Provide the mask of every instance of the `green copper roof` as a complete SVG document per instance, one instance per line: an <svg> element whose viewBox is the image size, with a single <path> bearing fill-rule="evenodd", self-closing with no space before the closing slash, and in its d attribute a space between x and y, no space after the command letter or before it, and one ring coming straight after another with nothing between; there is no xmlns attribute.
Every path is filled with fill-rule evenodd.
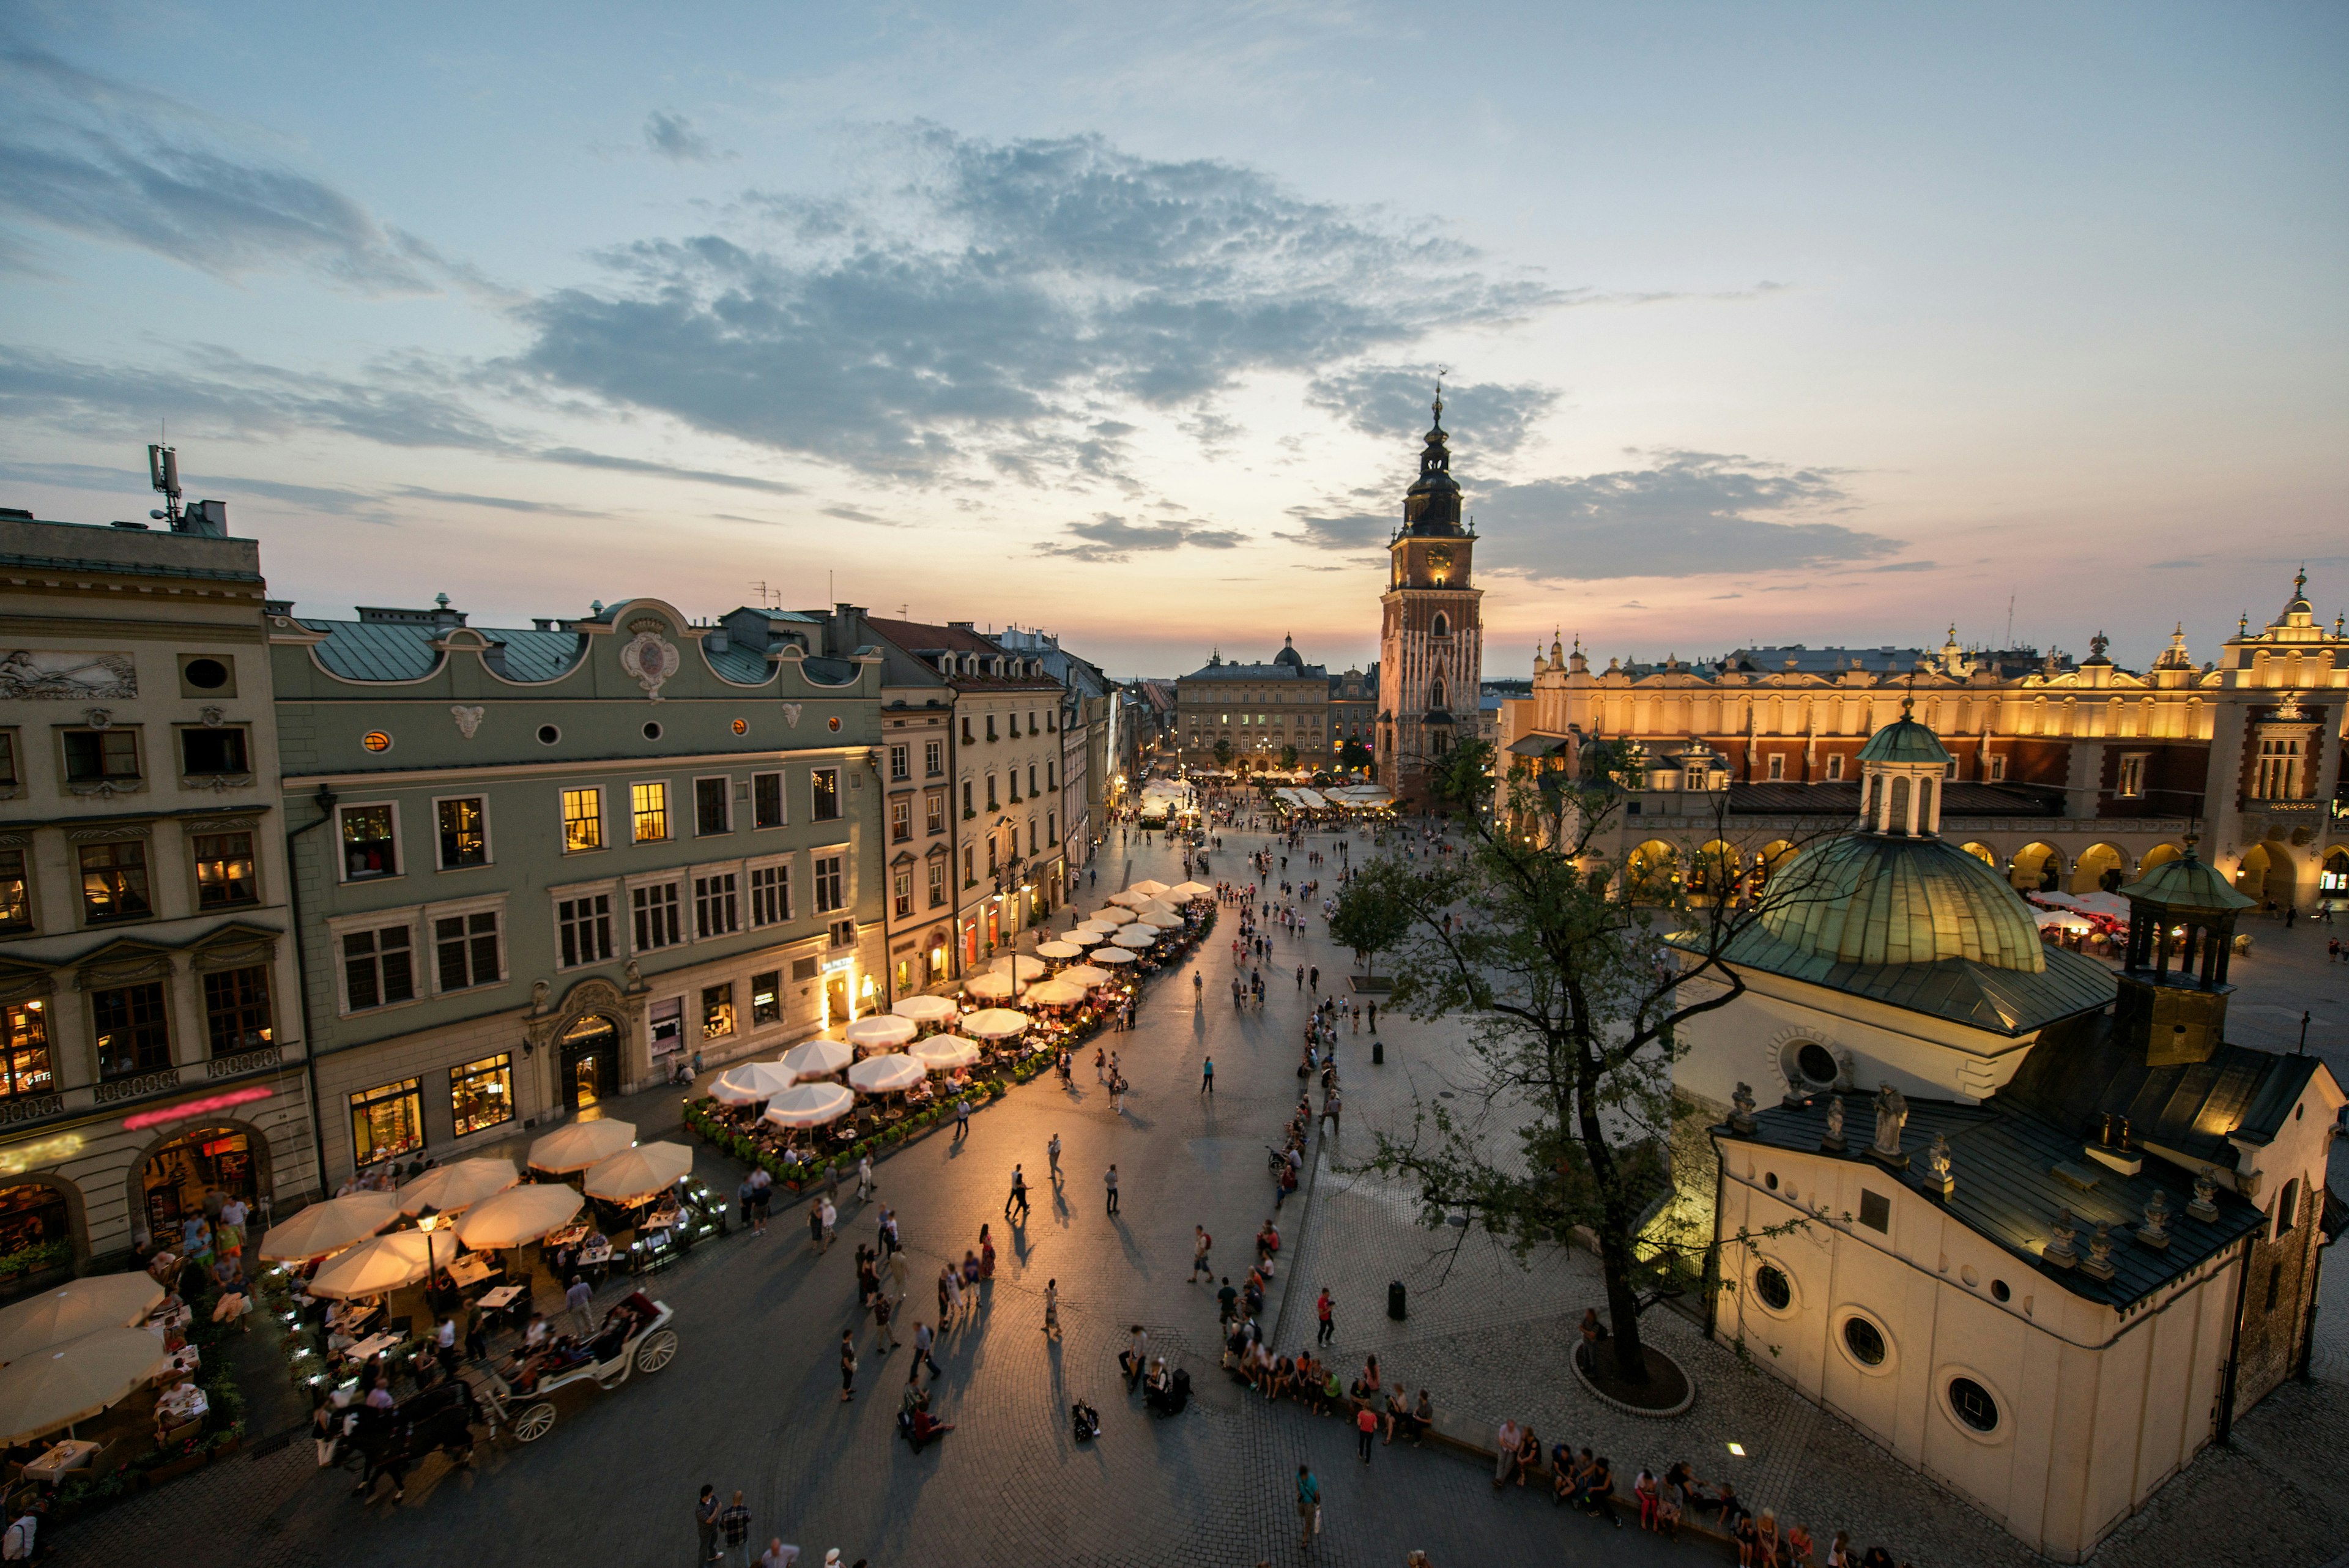
<svg viewBox="0 0 2349 1568"><path fill-rule="evenodd" d="M1905 715L1901 720L1878 731L1867 741L1857 754L1859 762L1947 763L1952 759L1929 727Z"/></svg>
<svg viewBox="0 0 2349 1568"><path fill-rule="evenodd" d="M2184 857L2163 863L2134 883L2120 888L2121 897L2172 909L2224 911L2251 908L2256 900L2240 893L2190 851Z"/></svg>
<svg viewBox="0 0 2349 1568"><path fill-rule="evenodd" d="M1756 922L1764 933L1795 951L1838 963L1896 965L1962 959L1997 969L2038 973L2046 969L2045 950L2027 907L2003 878L1980 860L1940 838L1857 834L1807 847L1771 879L1768 907Z"/></svg>

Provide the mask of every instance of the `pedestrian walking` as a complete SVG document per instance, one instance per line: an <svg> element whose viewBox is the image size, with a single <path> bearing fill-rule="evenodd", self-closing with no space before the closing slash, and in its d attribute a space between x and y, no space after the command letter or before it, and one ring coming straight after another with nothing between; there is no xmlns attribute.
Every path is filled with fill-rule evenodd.
<svg viewBox="0 0 2349 1568"><path fill-rule="evenodd" d="M822 1215L823 1200L821 1197L811 1203L808 1215L812 1249L820 1253L823 1251L824 1229Z"/></svg>
<svg viewBox="0 0 2349 1568"><path fill-rule="evenodd" d="M584 1340L591 1336L595 1326L590 1307L592 1290L582 1274L574 1274L565 1295L565 1300L580 1338Z"/></svg>
<svg viewBox="0 0 2349 1568"><path fill-rule="evenodd" d="M892 1328L893 1304L887 1292L876 1290L874 1296L873 1310L876 1338L876 1353L885 1355L895 1348L898 1343Z"/></svg>
<svg viewBox="0 0 2349 1568"><path fill-rule="evenodd" d="M840 1361L843 1382L842 1402L851 1401L854 1394L854 1378L859 1365L854 1350L854 1330L843 1330L840 1345Z"/></svg>
<svg viewBox="0 0 2349 1568"><path fill-rule="evenodd" d="M1375 1001L1370 1001L1368 1004L1368 1017L1367 1021L1369 1029L1375 1035L1377 1027L1378 1005Z"/></svg>
<svg viewBox="0 0 2349 1568"><path fill-rule="evenodd" d="M1319 1324L1317 1345L1330 1344L1334 1335L1333 1302L1329 1289L1325 1286L1320 1290L1316 1304Z"/></svg>
<svg viewBox="0 0 2349 1568"><path fill-rule="evenodd" d="M840 1196L841 1176L841 1161L834 1159L826 1165L826 1193L836 1205Z"/></svg>
<svg viewBox="0 0 2349 1568"><path fill-rule="evenodd" d="M957 1125L953 1141L959 1142L967 1137L969 1122L969 1106L967 1096L957 1100L956 1107Z"/></svg>
<svg viewBox="0 0 2349 1568"><path fill-rule="evenodd" d="M1203 1060L1203 1073L1200 1093L1211 1096L1214 1093L1215 1067L1211 1054Z"/></svg>
<svg viewBox="0 0 2349 1568"><path fill-rule="evenodd" d="M1061 1185L1062 1178L1060 1163L1061 1146L1060 1136L1056 1132L1048 1143L1049 1176L1055 1188Z"/></svg>
<svg viewBox="0 0 2349 1568"><path fill-rule="evenodd" d="M748 1542L750 1514L744 1503L744 1492L738 1490L733 1494L731 1503L720 1511L718 1517L720 1533L729 1561L747 1562Z"/></svg>
<svg viewBox="0 0 2349 1568"><path fill-rule="evenodd" d="M1195 1254L1193 1269L1186 1282L1195 1283L1199 1275L1204 1272L1211 1281L1216 1277L1208 1261L1213 1239L1203 1226L1195 1225Z"/></svg>
<svg viewBox="0 0 2349 1568"><path fill-rule="evenodd" d="M836 1236L837 1211L831 1199L827 1197L821 1201L820 1214L823 1227L823 1242L826 1251Z"/></svg>
<svg viewBox="0 0 2349 1568"><path fill-rule="evenodd" d="M1232 1285L1228 1276L1223 1276L1217 1294L1220 1324L1228 1325L1237 1315L1237 1304L1239 1293Z"/></svg>
<svg viewBox="0 0 2349 1568"><path fill-rule="evenodd" d="M1311 991L1318 996L1319 971L1318 965L1309 967L1308 973L1309 985Z"/></svg>
<svg viewBox="0 0 2349 1568"><path fill-rule="evenodd" d="M916 1321L913 1341L916 1353L915 1360L917 1366L926 1366L934 1378L941 1375L932 1354L935 1338L934 1331L927 1323Z"/></svg>
<svg viewBox="0 0 2349 1568"><path fill-rule="evenodd" d="M1107 1199L1107 1214L1113 1216L1120 1213L1118 1176L1116 1164L1112 1163L1108 1168L1105 1177Z"/></svg>
<svg viewBox="0 0 2349 1568"><path fill-rule="evenodd" d="M874 1179L872 1159L869 1152L860 1157L856 1196L860 1201L866 1199L878 1190Z"/></svg>
<svg viewBox="0 0 2349 1568"><path fill-rule="evenodd" d="M1016 1204L1022 1220L1027 1218L1030 1207L1022 1168L1016 1162L1010 1187L1004 1210L1004 1217L1009 1220Z"/></svg>
<svg viewBox="0 0 2349 1568"><path fill-rule="evenodd" d="M1298 1470L1297 1486L1297 1507L1300 1521L1300 1549L1309 1548L1320 1525L1320 1505L1319 1483L1307 1465L1300 1463Z"/></svg>
<svg viewBox="0 0 2349 1568"><path fill-rule="evenodd" d="M1305 966L1300 964L1296 971L1297 990L1301 993L1304 989L1306 975Z"/></svg>
<svg viewBox="0 0 2349 1568"><path fill-rule="evenodd" d="M1104 1066L1106 1060L1106 1052L1104 1046L1096 1046L1095 1064L1097 1081L1106 1083Z"/></svg>
<svg viewBox="0 0 2349 1568"><path fill-rule="evenodd" d="M1057 1278L1049 1280L1044 1294L1044 1314L1042 1331L1053 1338L1061 1338L1061 1328L1059 1320Z"/></svg>
<svg viewBox="0 0 2349 1568"><path fill-rule="evenodd" d="M907 1265L903 1251L895 1251L888 1255L887 1268L890 1293L894 1300L902 1304L906 1295Z"/></svg>
<svg viewBox="0 0 2349 1568"><path fill-rule="evenodd" d="M1379 1428L1379 1416L1366 1402L1354 1418L1358 1433L1358 1447L1361 1461L1366 1465L1371 1462L1373 1438Z"/></svg>
<svg viewBox="0 0 2349 1568"><path fill-rule="evenodd" d="M702 1563L711 1563L719 1560L718 1534L719 1531L718 1519L720 1510L713 1485L704 1484L695 1509L695 1519L700 1544Z"/></svg>

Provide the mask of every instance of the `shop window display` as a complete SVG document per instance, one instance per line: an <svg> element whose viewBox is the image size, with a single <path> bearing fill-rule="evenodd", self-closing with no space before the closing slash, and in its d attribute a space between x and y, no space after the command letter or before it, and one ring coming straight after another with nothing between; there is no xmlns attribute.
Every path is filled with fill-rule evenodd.
<svg viewBox="0 0 2349 1568"><path fill-rule="evenodd" d="M251 1206L258 1198L258 1182L252 1141L245 1132L212 1127L181 1135L155 1150L142 1166L141 1178L148 1230L160 1242L168 1235L177 1236L186 1217L205 1212L207 1191L217 1189L223 1199L235 1198Z"/></svg>
<svg viewBox="0 0 2349 1568"><path fill-rule="evenodd" d="M73 1259L70 1212L65 1195L43 1183L26 1183L0 1189L0 1281L10 1281L32 1272L70 1264Z"/></svg>

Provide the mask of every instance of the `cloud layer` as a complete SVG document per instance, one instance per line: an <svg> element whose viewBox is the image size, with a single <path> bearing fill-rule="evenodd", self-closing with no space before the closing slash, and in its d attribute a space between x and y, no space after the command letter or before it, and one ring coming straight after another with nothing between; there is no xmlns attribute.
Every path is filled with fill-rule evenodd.
<svg viewBox="0 0 2349 1568"><path fill-rule="evenodd" d="M1168 552L1187 546L1221 550L1237 548L1249 540L1243 531L1212 526L1196 521L1137 522L1112 514L1101 514L1092 520L1067 525L1065 540L1038 545L1037 553L1096 563L1125 561L1134 554Z"/></svg>
<svg viewBox="0 0 2349 1568"><path fill-rule="evenodd" d="M1413 442L1427 430L1432 415L1431 400L1442 367L1432 364L1364 364L1318 377L1307 388L1307 400L1366 434ZM1557 389L1539 385L1447 381L1444 389L1446 428L1454 431L1453 450L1467 462L1515 454L1558 399Z"/></svg>

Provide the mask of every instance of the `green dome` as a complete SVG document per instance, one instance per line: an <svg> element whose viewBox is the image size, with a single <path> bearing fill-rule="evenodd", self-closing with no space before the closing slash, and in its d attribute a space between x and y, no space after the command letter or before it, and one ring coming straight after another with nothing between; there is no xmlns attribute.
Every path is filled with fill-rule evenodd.
<svg viewBox="0 0 2349 1568"><path fill-rule="evenodd" d="M2040 973L2047 964L2033 919L2019 896L1992 867L1939 837L1905 837L1858 833L1807 847L1769 879L1772 903L1758 919L1763 929L1788 948L1837 963L1899 966L1964 958L1993 969ZM1870 746L1904 728L1916 730L1937 754L1940 749L1922 725L1904 724L1880 732Z"/></svg>
<svg viewBox="0 0 2349 1568"><path fill-rule="evenodd" d="M1952 759L1930 728L1904 713L1904 718L1873 733L1857 753L1859 762L1946 764Z"/></svg>
<svg viewBox="0 0 2349 1568"><path fill-rule="evenodd" d="M2173 909L2220 911L2239 910L2251 907L2255 900L2240 893L2190 852L2182 857L2165 862L2119 891L2124 898Z"/></svg>

